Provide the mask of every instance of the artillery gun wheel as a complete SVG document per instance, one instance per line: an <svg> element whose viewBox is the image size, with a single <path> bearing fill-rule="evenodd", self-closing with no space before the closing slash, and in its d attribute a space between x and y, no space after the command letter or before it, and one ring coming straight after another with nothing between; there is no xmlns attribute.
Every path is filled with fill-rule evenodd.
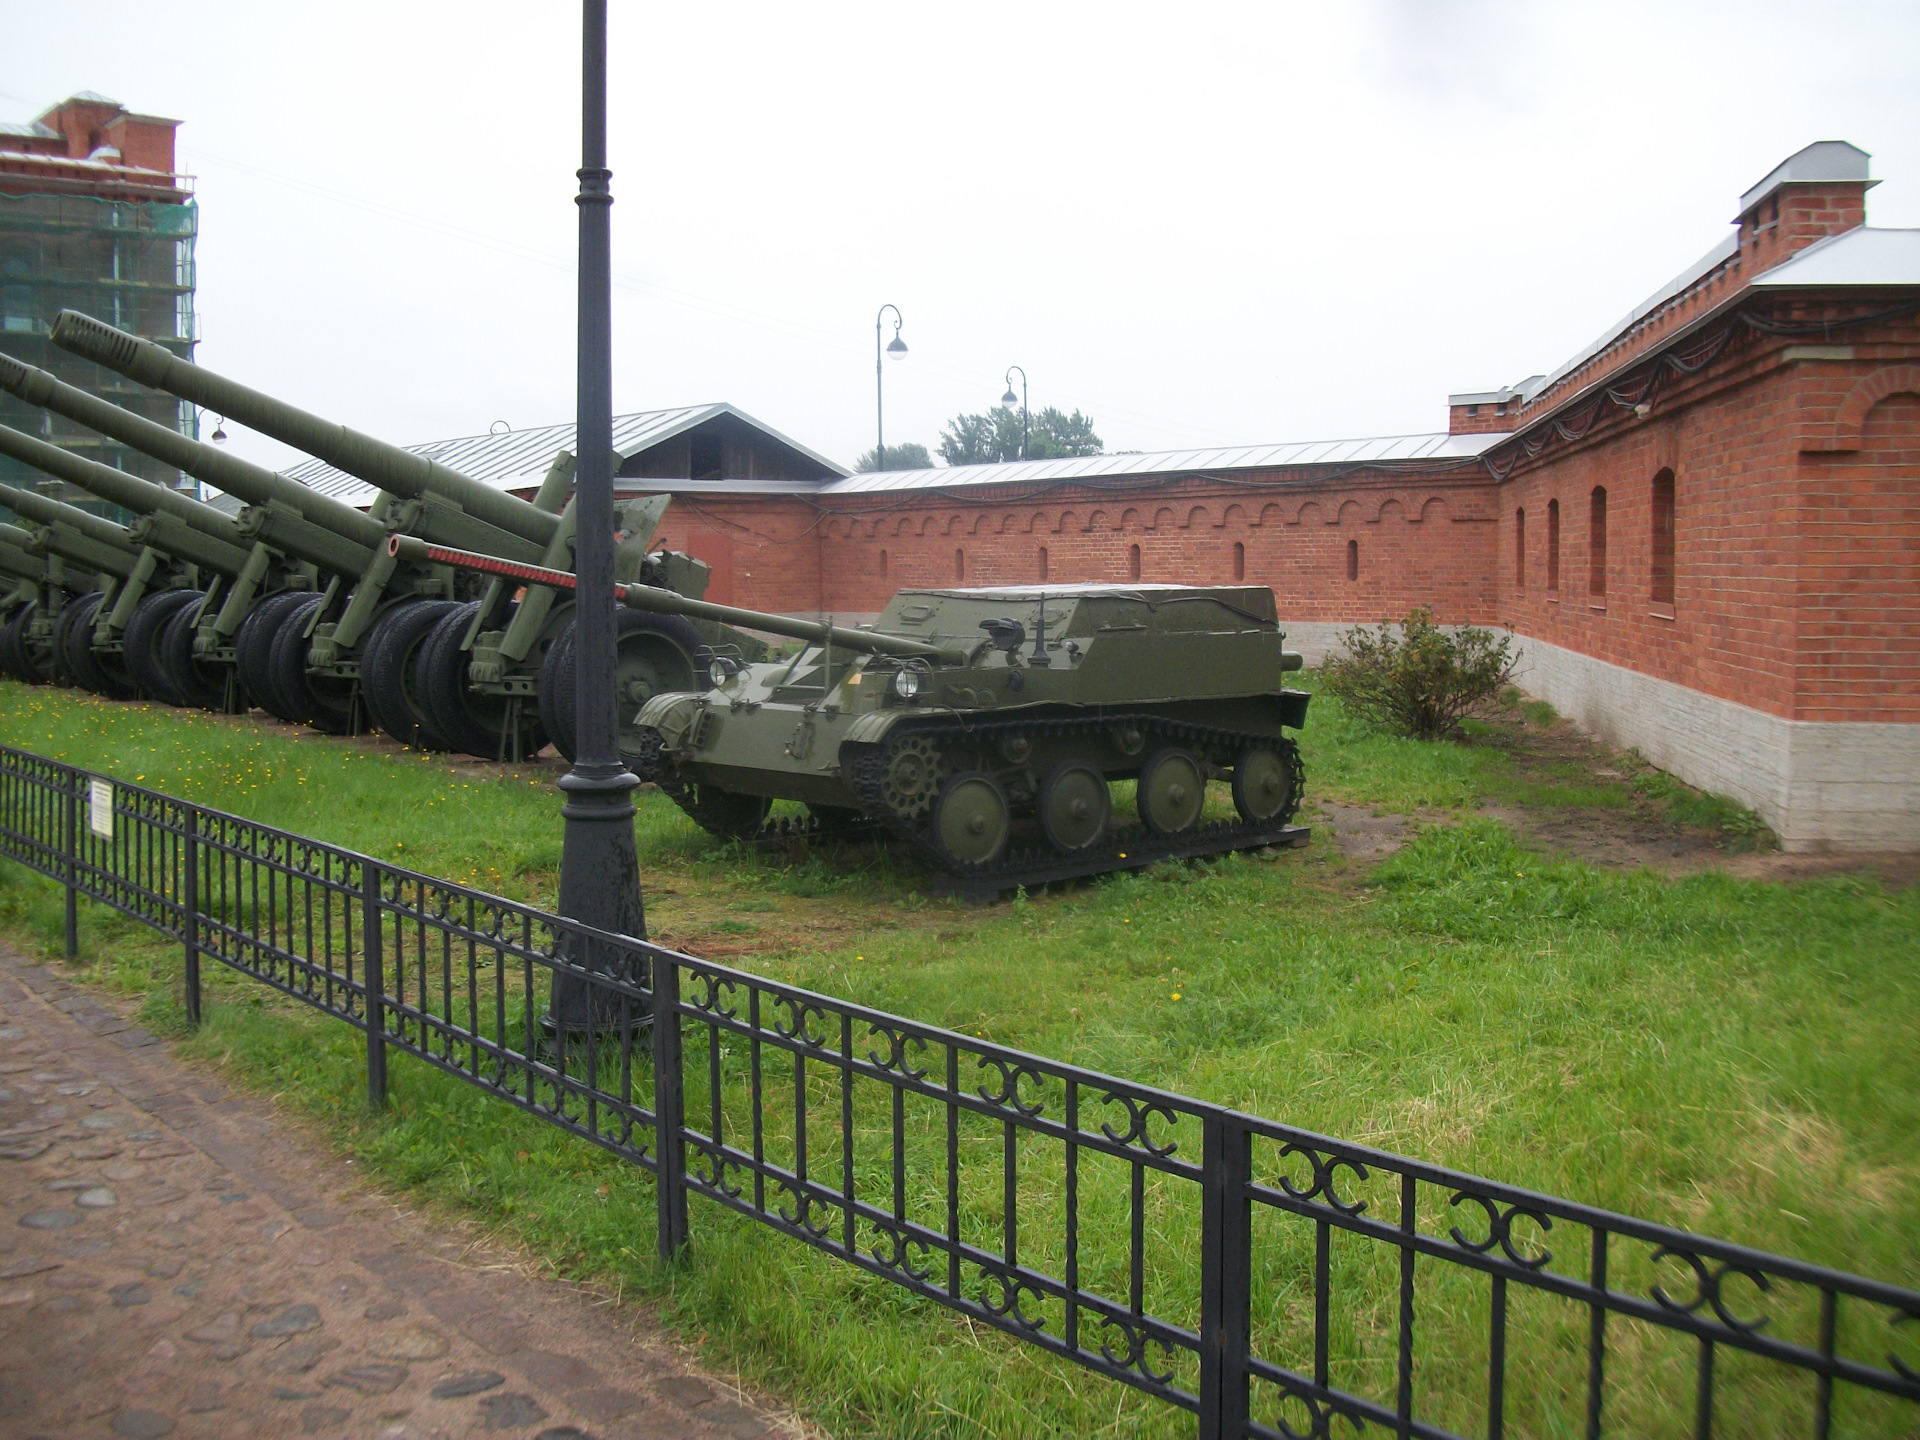
<svg viewBox="0 0 1920 1440"><path fill-rule="evenodd" d="M1038 811L1043 831L1055 849L1066 852L1081 851L1097 843L1105 835L1111 819L1112 805L1108 781L1098 768L1083 761L1068 760L1054 767L1042 784L1038 799Z"/></svg>
<svg viewBox="0 0 1920 1440"><path fill-rule="evenodd" d="M642 749L637 717L654 694L703 691L708 687L709 650L696 627L682 616L652 614L624 607L616 612L616 659L615 692L619 718L619 748L629 765ZM576 677L573 625L569 623L550 649L542 665L538 690L541 721L557 750L571 762L577 756Z"/></svg>
<svg viewBox="0 0 1920 1440"><path fill-rule="evenodd" d="M271 665L272 647L280 623L290 611L311 602L314 597L308 591L284 591L259 602L250 609L236 636L236 667L241 685L250 703L284 720L294 721L299 718L289 713L291 702L279 695L275 687Z"/></svg>
<svg viewBox="0 0 1920 1440"><path fill-rule="evenodd" d="M204 592L196 590L172 590L145 597L136 608L123 636L123 657L126 668L141 690L167 704L178 707L188 704L158 661L157 649L165 628L175 613L204 599Z"/></svg>
<svg viewBox="0 0 1920 1440"><path fill-rule="evenodd" d="M78 686L81 682L71 669L67 656L65 642L69 627L78 613L91 602L97 604L100 592L91 591L69 597L54 616L48 631L48 643L54 680L57 684Z"/></svg>
<svg viewBox="0 0 1920 1440"><path fill-rule="evenodd" d="M515 760L529 758L545 746L546 738L537 715L515 697L478 691L467 682L470 653L460 647L479 609L479 602L466 602L445 614L419 649L415 662L415 688L423 696L434 725L454 749L488 760Z"/></svg>
<svg viewBox="0 0 1920 1440"><path fill-rule="evenodd" d="M28 633L37 609L37 602L28 601L18 607L0 630L0 662L10 674L26 683L43 685L52 679L51 656L29 644Z"/></svg>
<svg viewBox="0 0 1920 1440"><path fill-rule="evenodd" d="M136 698L139 692L131 676L127 675L118 658L102 655L93 649L93 631L103 596L95 593L69 607L62 615L61 647L69 672L83 688L108 698L123 700Z"/></svg>
<svg viewBox="0 0 1920 1440"><path fill-rule="evenodd" d="M1005 788L992 776L980 771L966 771L953 777L942 788L933 808L932 830L935 843L949 863L962 870L992 864L1004 851L1011 829L1011 811Z"/></svg>
<svg viewBox="0 0 1920 1440"><path fill-rule="evenodd" d="M1153 834L1174 835L1192 828L1200 820L1205 798L1205 775L1197 758L1185 749L1170 747L1154 751L1142 766L1137 783L1136 804L1140 820Z"/></svg>
<svg viewBox="0 0 1920 1440"><path fill-rule="evenodd" d="M442 599L412 602L393 607L375 622L362 649L361 691L370 715L377 727L400 744L439 752L455 748L433 721L425 696L418 688L415 661L437 625L456 604Z"/></svg>
<svg viewBox="0 0 1920 1440"><path fill-rule="evenodd" d="M1296 745L1289 741L1282 741L1273 747L1257 746L1244 750L1235 762L1232 780L1232 792L1236 809L1243 819L1255 824L1284 823L1298 807L1304 779L1304 771Z"/></svg>
<svg viewBox="0 0 1920 1440"><path fill-rule="evenodd" d="M294 713L285 717L311 726L327 734L344 735L352 732L352 681L308 671L308 647L306 630L326 601L317 595L290 612L273 632L270 654L270 675L277 694L286 701Z"/></svg>
<svg viewBox="0 0 1920 1440"><path fill-rule="evenodd" d="M220 714L225 708L227 699L224 667L200 660L193 650L199 615L198 608L189 606L174 612L162 631L156 647L156 661L185 704Z"/></svg>

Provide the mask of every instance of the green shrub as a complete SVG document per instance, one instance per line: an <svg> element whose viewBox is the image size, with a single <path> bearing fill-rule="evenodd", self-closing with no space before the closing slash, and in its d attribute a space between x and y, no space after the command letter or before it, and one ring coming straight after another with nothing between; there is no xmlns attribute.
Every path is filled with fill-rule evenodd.
<svg viewBox="0 0 1920 1440"><path fill-rule="evenodd" d="M1435 624L1429 611L1418 606L1397 626L1385 622L1376 628L1354 627L1340 638L1344 653L1328 660L1323 667L1324 684L1352 714L1373 726L1407 737L1433 741L1458 734L1463 719L1492 705L1512 679L1516 660L1509 639L1469 625L1446 630Z"/></svg>

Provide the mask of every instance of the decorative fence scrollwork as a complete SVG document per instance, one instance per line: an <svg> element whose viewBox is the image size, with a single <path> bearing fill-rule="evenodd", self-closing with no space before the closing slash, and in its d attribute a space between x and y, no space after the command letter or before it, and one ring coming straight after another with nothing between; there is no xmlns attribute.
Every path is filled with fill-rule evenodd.
<svg viewBox="0 0 1920 1440"><path fill-rule="evenodd" d="M343 849L0 747L0 855L65 886L71 951L81 896L111 907L182 944L188 1018L198 1020L205 962L261 982L362 1032L371 1100L385 1101L388 1053L396 1050L653 1173L661 1255L685 1246L692 1195L1190 1414L1202 1438L1555 1434L1887 1435L1920 1433L1920 1293L1471 1176L1045 1059L615 935Z"/></svg>

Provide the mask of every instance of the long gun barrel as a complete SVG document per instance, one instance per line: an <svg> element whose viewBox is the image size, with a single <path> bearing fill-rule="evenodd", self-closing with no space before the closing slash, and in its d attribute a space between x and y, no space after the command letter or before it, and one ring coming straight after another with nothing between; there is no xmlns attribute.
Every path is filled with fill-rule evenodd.
<svg viewBox="0 0 1920 1440"><path fill-rule="evenodd" d="M12 524L0 523L0 571L24 579L36 581L44 580L47 570L47 563L44 557L33 554L30 550L34 537L31 532Z"/></svg>
<svg viewBox="0 0 1920 1440"><path fill-rule="evenodd" d="M258 508L282 506L318 529L348 542L358 552L315 540L286 539L284 547L331 570L358 573L385 542L386 528L362 512L289 479L206 445L58 380L49 373L0 354L0 388L29 403L52 410L178 468ZM276 533L273 543L284 543Z"/></svg>
<svg viewBox="0 0 1920 1440"><path fill-rule="evenodd" d="M327 420L176 357L161 346L126 333L89 316L70 310L58 314L51 335L58 346L146 385L162 389L315 456L394 495L415 500L434 494L453 499L467 514L543 548L551 542L560 525L559 517L417 454Z"/></svg>
<svg viewBox="0 0 1920 1440"><path fill-rule="evenodd" d="M692 599L663 588L638 584L615 584L616 597L629 606L654 613L683 615L866 653L964 663L966 652L937 646L906 637L856 630ZM577 587L574 574L431 544L414 537L394 535L388 541L390 556L418 563L436 563L571 591Z"/></svg>
<svg viewBox="0 0 1920 1440"><path fill-rule="evenodd" d="M22 487L0 488L0 506L42 526L64 525L93 542L127 551L131 556L141 548L126 527Z"/></svg>
<svg viewBox="0 0 1920 1440"><path fill-rule="evenodd" d="M234 518L208 505L154 483L72 453L9 427L0 426L0 452L85 490L103 500L143 515L162 515L175 519L205 536L245 550L249 544Z"/></svg>

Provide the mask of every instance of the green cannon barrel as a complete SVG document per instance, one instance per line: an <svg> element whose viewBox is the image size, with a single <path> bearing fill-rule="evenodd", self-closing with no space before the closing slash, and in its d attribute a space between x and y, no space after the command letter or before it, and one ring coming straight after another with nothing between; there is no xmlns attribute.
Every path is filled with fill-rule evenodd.
<svg viewBox="0 0 1920 1440"><path fill-rule="evenodd" d="M352 549L275 533L271 542L331 570L358 574L384 543L387 531L377 522L358 510L275 473L218 450L62 382L46 372L0 354L0 389L85 425L178 468L254 507L283 507L320 530L348 542Z"/></svg>
<svg viewBox="0 0 1920 1440"><path fill-rule="evenodd" d="M126 333L89 316L70 310L59 313L51 332L56 345L149 386L169 392L322 459L341 470L404 499L416 500L436 494L452 500L467 514L545 549L561 526L559 517L417 454L327 420L176 357L161 346Z"/></svg>
<svg viewBox="0 0 1920 1440"><path fill-rule="evenodd" d="M124 550L130 559L141 548L127 527L23 487L0 488L0 506L40 526L63 526L94 543Z"/></svg>
<svg viewBox="0 0 1920 1440"><path fill-rule="evenodd" d="M694 599L664 588L639 583L616 585L618 597L629 607L660 614L672 614L790 637L860 652L908 658L926 658L964 665L968 653L901 636L858 630ZM389 554L406 561L441 564L569 591L576 588L576 578L570 573L431 544L412 536L392 535L387 542Z"/></svg>
<svg viewBox="0 0 1920 1440"><path fill-rule="evenodd" d="M232 517L164 487L79 456L5 426L0 426L0 452L81 488L98 497L148 517L130 532L131 537L231 577L244 566L251 545Z"/></svg>
<svg viewBox="0 0 1920 1440"><path fill-rule="evenodd" d="M39 582L45 579L47 571L47 559L29 550L35 539L32 532L12 524L0 523L0 571L17 578Z"/></svg>

